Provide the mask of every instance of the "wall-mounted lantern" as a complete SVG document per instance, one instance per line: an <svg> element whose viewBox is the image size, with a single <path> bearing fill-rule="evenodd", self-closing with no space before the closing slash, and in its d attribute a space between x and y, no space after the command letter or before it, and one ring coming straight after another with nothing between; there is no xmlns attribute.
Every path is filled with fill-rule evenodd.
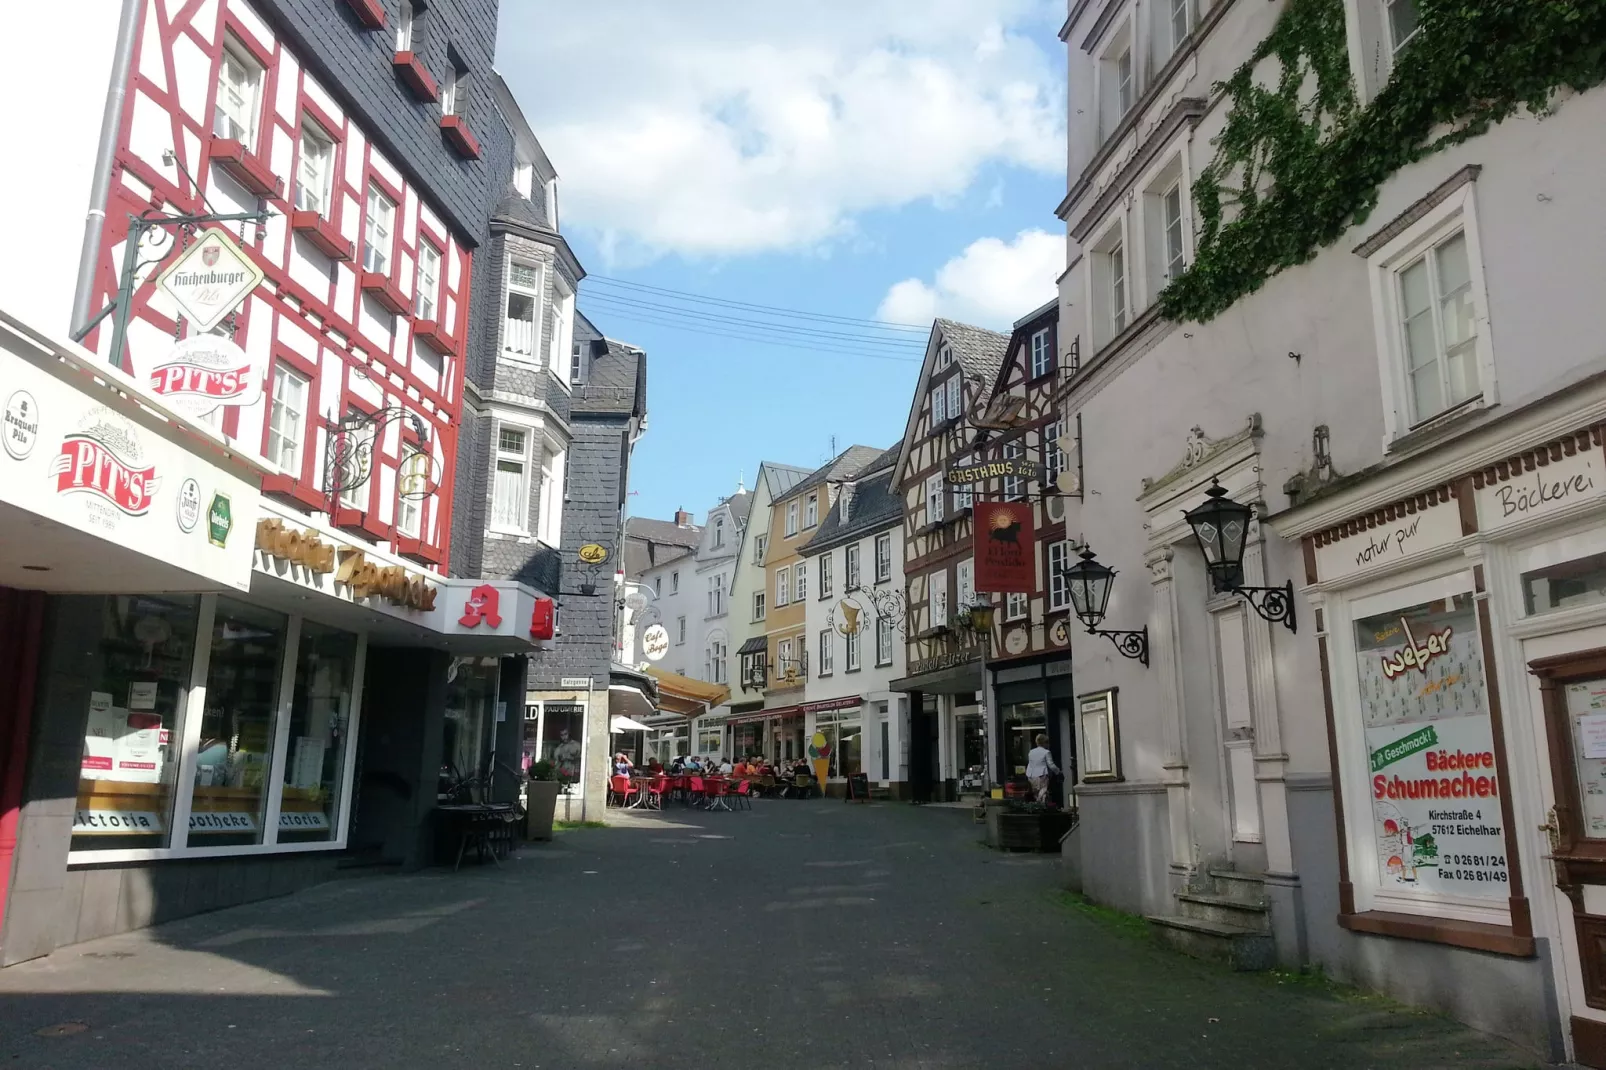
<svg viewBox="0 0 1606 1070"><path fill-rule="evenodd" d="M1292 580L1281 587L1252 587L1242 585L1242 566L1252 509L1230 498L1214 477L1204 502L1184 514L1204 555L1214 590L1219 593L1235 593L1243 596L1261 617L1271 623L1284 623L1291 632L1297 632Z"/></svg>
<svg viewBox="0 0 1606 1070"><path fill-rule="evenodd" d="M1089 633L1109 638L1123 656L1140 661L1146 668L1149 664L1147 627L1134 631L1102 630L1097 627L1104 618L1116 571L1098 562L1091 548L1084 547L1080 554L1080 560L1062 573L1067 584L1074 611Z"/></svg>

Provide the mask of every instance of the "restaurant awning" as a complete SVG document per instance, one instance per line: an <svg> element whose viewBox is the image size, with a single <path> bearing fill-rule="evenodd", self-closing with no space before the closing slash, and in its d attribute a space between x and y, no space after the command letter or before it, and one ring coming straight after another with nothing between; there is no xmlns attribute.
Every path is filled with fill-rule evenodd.
<svg viewBox="0 0 1606 1070"><path fill-rule="evenodd" d="M673 713L688 717L698 716L728 700L729 688L724 685L701 681L649 666L647 672L658 684L658 709L664 713Z"/></svg>
<svg viewBox="0 0 1606 1070"><path fill-rule="evenodd" d="M650 731L649 727L628 717L620 715L616 715L610 718L610 732L614 734L623 732Z"/></svg>
<svg viewBox="0 0 1606 1070"><path fill-rule="evenodd" d="M738 650L738 655L748 655L767 651L767 636L756 636L745 641Z"/></svg>
<svg viewBox="0 0 1606 1070"><path fill-rule="evenodd" d="M726 723L732 725L749 723L776 718L800 717L808 713L819 713L861 707L864 701L862 696L844 696L842 697L780 707L773 707L730 717Z"/></svg>

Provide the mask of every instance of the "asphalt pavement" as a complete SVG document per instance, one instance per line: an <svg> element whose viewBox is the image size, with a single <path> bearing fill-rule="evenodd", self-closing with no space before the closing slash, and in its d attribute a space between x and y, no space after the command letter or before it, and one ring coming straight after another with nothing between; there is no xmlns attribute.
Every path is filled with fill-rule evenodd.
<svg viewBox="0 0 1606 1070"><path fill-rule="evenodd" d="M760 799L752 812L706 814L675 808L624 827L563 831L552 845L527 845L506 863L408 875L360 875L289 896L64 949L49 958L0 971L0 1066L32 1070L483 1067L744 1070L856 1067L884 1070L1015 1067L1384 1068L1491 1070L1539 1065L1536 1057L1445 1019L1285 976L1237 974L1169 952L1142 932L1072 905L1058 886L1058 858L989 852L966 810Z"/></svg>

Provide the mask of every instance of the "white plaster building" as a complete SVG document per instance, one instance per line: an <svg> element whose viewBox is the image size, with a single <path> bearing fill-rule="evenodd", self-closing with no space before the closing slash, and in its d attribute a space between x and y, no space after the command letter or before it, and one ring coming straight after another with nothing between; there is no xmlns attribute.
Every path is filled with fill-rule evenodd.
<svg viewBox="0 0 1606 1070"><path fill-rule="evenodd" d="M890 689L891 682L904 675L906 661L903 631L902 498L893 482L896 447L854 479L839 486L835 502L800 555L811 563L815 589L805 606L806 631L811 657L803 695L804 735L824 734L832 749L830 771L833 782L861 772L896 795L905 795L908 766L908 695Z"/></svg>
<svg viewBox="0 0 1606 1070"><path fill-rule="evenodd" d="M1600 834L1573 778L1595 776L1569 729L1606 673L1594 652L1606 644L1601 575L1606 352L1595 311L1606 265L1597 204L1606 91L1563 95L1543 122L1522 113L1461 144L1429 154L1388 177L1367 220L1205 323L1166 321L1155 300L1198 257L1204 236L1193 188L1234 103L1217 91L1293 4L1074 2L1064 29L1070 77L1067 269L1060 282L1063 417L1081 419L1085 499L1069 503L1067 521L1118 574L1103 627L1149 630L1149 667L1078 631L1072 638L1079 757L1087 770L1089 747L1114 750L1106 776L1076 785L1081 827L1066 843L1068 868L1095 900L1157 916L1195 945L1214 940L1239 962L1317 963L1331 975L1438 1008L1555 1057L1606 1066L1597 928L1606 924L1606 878L1592 866L1550 863ZM1255 505L1241 582L1272 589L1292 580L1296 630L1264 620L1242 595L1215 593L1182 511L1200 505L1214 477L1235 501ZM1412 61L1409 35L1392 35L1415 5L1343 0L1352 81L1361 107ZM1396 769L1431 770L1441 747L1396 759L1394 747L1430 727L1452 757L1467 754L1492 771L1474 803L1434 808L1390 794ZM1417 640L1434 630L1451 656L1398 679L1386 666L1415 620ZM1229 929L1200 924L1211 893L1266 904ZM1259 81L1275 85L1277 60L1268 59ZM1262 198L1277 196L1270 175L1260 177Z"/></svg>

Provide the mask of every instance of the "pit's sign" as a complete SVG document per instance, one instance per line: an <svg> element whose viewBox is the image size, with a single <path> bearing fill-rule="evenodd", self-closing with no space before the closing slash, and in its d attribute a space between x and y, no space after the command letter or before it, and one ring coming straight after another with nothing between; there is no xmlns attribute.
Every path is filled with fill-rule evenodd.
<svg viewBox="0 0 1606 1070"><path fill-rule="evenodd" d="M181 341L151 371L148 378L151 389L172 407L194 418L206 416L220 406L248 406L261 398L263 373L239 346L224 338L202 335Z"/></svg>
<svg viewBox="0 0 1606 1070"><path fill-rule="evenodd" d="M158 289L170 297L196 331L205 332L215 327L241 303L264 279L264 273L219 230L209 230L201 239L184 250L157 280Z"/></svg>

